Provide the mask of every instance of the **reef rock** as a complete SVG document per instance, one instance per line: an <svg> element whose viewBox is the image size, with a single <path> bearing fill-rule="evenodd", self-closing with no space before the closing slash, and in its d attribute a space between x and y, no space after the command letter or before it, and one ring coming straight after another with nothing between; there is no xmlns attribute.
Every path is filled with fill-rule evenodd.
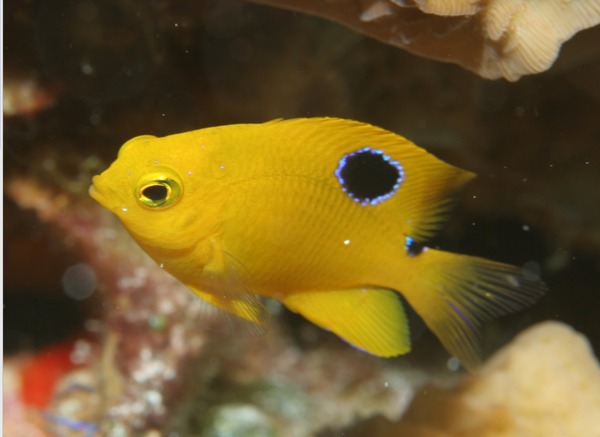
<svg viewBox="0 0 600 437"><path fill-rule="evenodd" d="M491 79L505 78L510 81L517 81L523 75L537 73L547 70L555 61L563 43L580 31L600 24L600 2L596 0L582 0L575 2L560 0L548 0L540 2L529 2L525 0L436 0L343 0L333 1L311 0L253 0L257 2L317 15L337 21L365 34L418 55L442 61L456 63L484 78Z"/></svg>
<svg viewBox="0 0 600 437"><path fill-rule="evenodd" d="M586 338L565 324L554 322L544 322L533 327L516 337L514 341L496 353L484 366L481 371L449 392L437 389L426 389L420 393L401 422L391 426L396 436L428 437L432 436L459 437L512 437L516 436L539 437L587 437L600 435L600 422L597 417L600 410L600 367ZM380 422L375 425L378 434L392 431Z"/></svg>

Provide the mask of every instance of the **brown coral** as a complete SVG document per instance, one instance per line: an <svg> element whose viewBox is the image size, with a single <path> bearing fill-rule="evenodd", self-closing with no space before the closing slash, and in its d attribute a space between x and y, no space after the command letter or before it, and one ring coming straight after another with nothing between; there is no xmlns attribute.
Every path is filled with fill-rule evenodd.
<svg viewBox="0 0 600 437"><path fill-rule="evenodd" d="M555 0L542 1L510 0L344 0L332 2L321 0L252 0L261 3L302 11L332 19L382 41L422 56L446 62L453 62L488 79L504 78L514 82L524 75L537 73L547 70L557 58L561 45L579 31L597 25L600 21L600 2L596 0L571 1Z"/></svg>

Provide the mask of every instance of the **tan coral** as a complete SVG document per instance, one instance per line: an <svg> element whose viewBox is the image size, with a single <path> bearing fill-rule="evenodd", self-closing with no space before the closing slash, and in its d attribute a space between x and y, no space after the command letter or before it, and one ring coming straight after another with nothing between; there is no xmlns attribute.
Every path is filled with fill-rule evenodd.
<svg viewBox="0 0 600 437"><path fill-rule="evenodd" d="M414 4L422 11L428 14L431 14L443 16L449 16L472 15L476 13L481 8L479 0L413 0Z"/></svg>
<svg viewBox="0 0 600 437"><path fill-rule="evenodd" d="M537 73L547 70L555 61L560 51L561 45L579 31L600 24L600 0L545 0L541 1L513 0L341 0L334 1L315 0L253 0L257 2L305 12L332 19L382 41L405 49L415 54L442 61L455 63L488 79L504 78L514 82L524 75Z"/></svg>
<svg viewBox="0 0 600 437"><path fill-rule="evenodd" d="M587 340L568 326L555 322L547 322L533 327L521 335L510 345L494 356L486 365L480 377L474 381L469 394L464 397L467 406L478 410L490 412L500 407L506 410L511 419L514 435L543 436L581 436L600 435L600 423L596 417L600 409L600 369Z"/></svg>
<svg viewBox="0 0 600 437"><path fill-rule="evenodd" d="M562 44L579 31L600 23L600 1L577 1L549 0L541 2L534 2L523 0L496 0L491 2L481 15L483 38L489 42L484 47L485 51L479 73L482 77L491 78L504 77L510 80L516 80L526 74L540 72L549 68L558 56Z"/></svg>
<svg viewBox="0 0 600 437"><path fill-rule="evenodd" d="M600 368L586 339L567 325L556 322L545 322L531 328L520 335L510 344L497 353L485 364L480 373L466 380L451 392L430 387L419 394L401 422L388 425L396 436L427 437L435 436L456 437L511 437L516 436L539 437L579 437L600 436L600 422L597 417L600 410Z"/></svg>

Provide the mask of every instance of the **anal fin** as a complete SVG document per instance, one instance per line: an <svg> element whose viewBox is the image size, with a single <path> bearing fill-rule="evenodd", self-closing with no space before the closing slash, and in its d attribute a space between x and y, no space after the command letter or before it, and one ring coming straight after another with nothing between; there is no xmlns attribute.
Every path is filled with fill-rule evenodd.
<svg viewBox="0 0 600 437"><path fill-rule="evenodd" d="M234 331L242 331L263 335L268 329L270 316L268 310L261 301L258 295L252 292L243 279L244 266L234 257L223 249L219 241L215 239L209 242L212 249L212 259L203 269L203 276L198 286L187 283L186 285L199 297L207 303L224 311L226 316L233 315L242 320L250 323L242 324L234 317L227 317Z"/></svg>
<svg viewBox="0 0 600 437"><path fill-rule="evenodd" d="M334 333L352 345L371 354L384 357L390 357L408 353L410 349L410 340L407 319L401 302L395 292L390 290L377 288L358 288L354 289L333 291L308 291L289 294L283 301L286 306L293 311L299 313L312 322L321 327Z"/></svg>

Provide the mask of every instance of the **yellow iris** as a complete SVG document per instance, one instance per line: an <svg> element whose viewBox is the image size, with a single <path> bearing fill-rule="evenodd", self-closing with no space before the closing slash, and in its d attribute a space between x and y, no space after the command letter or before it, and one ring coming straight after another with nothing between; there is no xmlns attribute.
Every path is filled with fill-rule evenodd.
<svg viewBox="0 0 600 437"><path fill-rule="evenodd" d="M155 209L160 208L165 208L173 205L181 198L182 190L182 182L174 175L170 175L165 172L154 172L144 176L138 181L136 191L136 197L139 203L144 206Z"/></svg>

